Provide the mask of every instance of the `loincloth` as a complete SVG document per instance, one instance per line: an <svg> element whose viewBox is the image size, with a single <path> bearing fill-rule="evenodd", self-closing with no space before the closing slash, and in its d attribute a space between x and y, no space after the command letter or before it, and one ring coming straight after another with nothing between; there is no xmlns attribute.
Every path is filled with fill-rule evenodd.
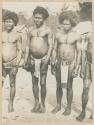
<svg viewBox="0 0 94 125"><path fill-rule="evenodd" d="M56 76L58 80L61 79L61 83L67 83L68 79L69 74L70 75L72 76L72 73L76 65L74 64L76 64L75 59L71 61L67 61L61 60L62 61L59 60L57 61L56 66ZM70 71L69 72L69 70L70 70ZM71 71L71 74L70 73Z"/></svg>
<svg viewBox="0 0 94 125"><path fill-rule="evenodd" d="M43 65L42 60L45 59L46 56L42 57L44 58L39 59L37 59L33 57L33 59L31 56L31 60L35 61L34 62L33 66L31 62L31 71L33 68L33 75L38 78L40 78L40 72L41 74L45 73L43 74L47 73L49 61L48 64L44 64Z"/></svg>
<svg viewBox="0 0 94 125"><path fill-rule="evenodd" d="M17 74L18 70L17 66L16 68L17 57L16 57L10 61L6 63L2 63L2 71L3 81L8 73L9 75L10 73L10 77L11 76L15 75L14 76ZM14 72L15 67L16 69Z"/></svg>

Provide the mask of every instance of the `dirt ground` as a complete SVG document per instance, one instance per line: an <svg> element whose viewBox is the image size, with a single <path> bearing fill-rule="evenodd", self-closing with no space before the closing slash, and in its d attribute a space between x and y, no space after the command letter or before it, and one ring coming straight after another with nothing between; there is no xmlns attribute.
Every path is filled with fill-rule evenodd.
<svg viewBox="0 0 94 125"><path fill-rule="evenodd" d="M76 116L78 116L81 110L81 96L83 87L83 83L82 79L80 79L79 75L78 77L74 79L73 86L73 91L74 93L72 107L72 111L70 116L65 116L61 114L63 113L65 106L66 108L66 90L67 89L63 88L62 108L63 109L56 114L52 114L51 112L54 107L55 107L56 103L55 90L56 92L56 82L55 77L51 75L50 66L49 69L47 79L47 89L46 106L46 113L41 114L37 113L31 113L31 111L30 111L33 107L34 103L34 99L32 89L32 79L30 73L26 71L25 70L20 68L17 75L16 84L16 94L14 102L14 107L15 111L11 113L8 113L8 109L9 91L10 87L9 86L9 79L8 75L5 81L4 85L2 89L3 95L2 93L3 98L2 105L2 121L3 123L12 122L16 122L14 121L20 122L24 122L28 123L34 121L43 121L41 120L47 121L60 120L58 121L64 120L62 121L70 120L75 121ZM87 107L85 122L90 121L89 117L91 113L92 101L92 85L90 90L89 97L89 101Z"/></svg>

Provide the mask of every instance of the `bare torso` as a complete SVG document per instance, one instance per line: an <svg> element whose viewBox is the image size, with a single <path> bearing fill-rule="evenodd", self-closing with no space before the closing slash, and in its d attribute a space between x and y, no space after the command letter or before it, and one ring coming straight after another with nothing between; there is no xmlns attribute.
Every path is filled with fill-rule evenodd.
<svg viewBox="0 0 94 125"><path fill-rule="evenodd" d="M18 36L15 31L13 31L10 33L8 33L4 31L2 37L2 54L3 62L5 63L9 62L14 59L17 55L17 46Z"/></svg>
<svg viewBox="0 0 94 125"><path fill-rule="evenodd" d="M69 34L65 34L59 33L57 36L57 49L58 53L57 58L63 61L67 61L70 62L74 60L75 58L75 52L76 48L74 47L76 47L77 35L75 37L75 32L70 32Z"/></svg>
<svg viewBox="0 0 94 125"><path fill-rule="evenodd" d="M30 29L33 31L30 32L31 36L30 41L30 52L34 58L39 59L40 59L46 55L48 51L49 47L48 43L48 39L49 31L47 27L45 26L43 26L43 27L39 29L34 28Z"/></svg>

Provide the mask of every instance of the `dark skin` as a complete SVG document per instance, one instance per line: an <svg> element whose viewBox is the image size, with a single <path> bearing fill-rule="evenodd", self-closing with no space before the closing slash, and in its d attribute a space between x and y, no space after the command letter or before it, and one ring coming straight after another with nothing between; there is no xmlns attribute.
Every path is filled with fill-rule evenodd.
<svg viewBox="0 0 94 125"><path fill-rule="evenodd" d="M82 41L84 45L84 47L85 47L87 48L83 48L82 51L82 63L81 68L82 66L80 75L83 80L83 91L81 99L82 99L82 110L80 114L76 119L76 120L81 121L83 121L85 117L86 113L86 108L89 98L89 91L91 83L91 64L86 63L87 55L88 51L87 53L88 46L91 44L91 37L90 33L88 33L82 37ZM92 117L92 116L93 115L89 116ZM88 76L90 77L87 77Z"/></svg>
<svg viewBox="0 0 94 125"><path fill-rule="evenodd" d="M76 34L75 32L72 32L71 28L72 28L71 24L69 20L65 19L63 23L62 21L62 26L64 30L61 30L60 33L57 34L55 39L53 52L52 55L52 74L54 74L56 78L57 83L56 96L57 103L56 107L52 110L53 113L57 113L60 109L61 111L61 103L63 92L62 93L61 80L61 71L60 67L61 63L65 60L67 60L67 62L71 62L71 63L67 65L69 65L68 74L67 91L67 106L64 113L62 114L66 115L70 115L71 111L71 107L73 95L72 85L73 83L73 78L77 76L80 62L81 52L79 48L78 50L78 44L80 44L80 40L78 35L73 39L70 38L74 38L72 37L77 35ZM76 66L74 65L74 61L73 61L75 58L74 53L75 49L77 51L77 55ZM57 59L57 64L56 62ZM67 40L67 44L66 42ZM61 56L58 56L59 55Z"/></svg>
<svg viewBox="0 0 94 125"><path fill-rule="evenodd" d="M11 63L7 63L10 62L16 55L17 57L14 63L13 64L14 65L18 66L20 62L22 53L21 48L21 40L22 42L21 36L20 36L13 30L15 26L13 20L11 19L7 19L7 21L6 19L4 23L5 27L5 31L3 33L2 45L3 49L3 57L2 55L3 61L2 59L3 63L3 70L2 74L4 78L3 81L4 84L4 79L5 79L7 75L9 75L10 85L10 98L8 106L8 110L9 112L13 112L14 111L13 104L14 99L16 91L15 83L16 77L16 76L18 69L17 67L12 67L12 64ZM5 62L6 64L6 65L4 64ZM7 54L8 52L8 56Z"/></svg>
<svg viewBox="0 0 94 125"><path fill-rule="evenodd" d="M32 83L33 93L35 100L35 104L32 110L30 111L34 112L38 112L43 113L46 111L45 105L46 91L46 80L47 74L48 64L50 57L52 49L52 38L50 30L47 28L43 28L45 27L44 25L45 19L44 19L42 14L37 13L37 14L34 15L34 20L35 26L31 28L31 30L28 35L28 42L31 47L26 46L26 51L25 62L27 62L28 56L30 51L30 55L31 59L30 62L33 68L35 66L35 62L34 58L38 58L41 59L40 70L40 84L41 88L40 93L41 99L41 103L39 103L39 88L38 81L39 83L39 78L37 78L34 74L34 70L33 72L31 71L32 79ZM40 47L39 47L41 43L42 46L43 44L43 48L40 48ZM40 43L39 45L35 43L38 41L39 42L40 42ZM43 53L43 57L45 55L45 58L41 58L42 56ZM37 41L35 41L35 37L37 40ZM34 47L33 45L35 44L36 44ZM46 53L45 53L46 49L47 51ZM35 51L36 49L36 53ZM34 69L30 69L32 70ZM36 47L37 46L37 49ZM48 50L47 49L48 47Z"/></svg>

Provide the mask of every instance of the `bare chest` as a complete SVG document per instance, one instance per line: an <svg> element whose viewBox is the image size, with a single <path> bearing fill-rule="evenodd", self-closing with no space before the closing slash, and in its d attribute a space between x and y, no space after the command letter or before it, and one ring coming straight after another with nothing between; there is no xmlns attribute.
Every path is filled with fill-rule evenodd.
<svg viewBox="0 0 94 125"><path fill-rule="evenodd" d="M59 44L63 44L61 45L66 44L71 45L75 44L76 40L75 35L71 34L67 34L69 35L59 35L58 39L57 39Z"/></svg>
<svg viewBox="0 0 94 125"><path fill-rule="evenodd" d="M2 38L3 45L4 44L12 44L10 45L17 43L18 39L16 34L12 34L11 32L11 34L3 33Z"/></svg>
<svg viewBox="0 0 94 125"><path fill-rule="evenodd" d="M48 36L48 32L46 30L42 29L33 29L31 32L31 39L32 37L36 37L47 38Z"/></svg>

